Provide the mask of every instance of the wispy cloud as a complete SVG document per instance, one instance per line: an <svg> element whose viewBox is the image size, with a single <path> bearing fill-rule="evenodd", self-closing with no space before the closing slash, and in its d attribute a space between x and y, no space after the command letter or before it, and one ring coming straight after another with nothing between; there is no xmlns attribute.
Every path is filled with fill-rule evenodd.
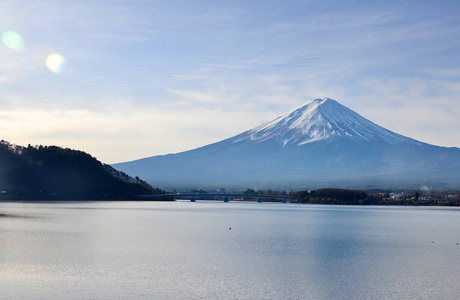
<svg viewBox="0 0 460 300"><path fill-rule="evenodd" d="M0 45L0 136L17 143L36 143L57 144L87 150L109 163L169 152L177 152L229 137L273 118L312 98L332 97L378 123L400 133L440 145L459 146L460 137L456 131L460 126L455 117L459 112L458 66L460 42L454 38L460 31L458 16L460 6L457 2L442 3L427 1L370 1L352 4L342 1L194 1L192 6L189 1L37 1L33 2L17 0L0 2L0 30L16 30L25 38L23 51L14 51ZM68 68L60 74L52 74L42 61L52 50L67 58Z"/></svg>

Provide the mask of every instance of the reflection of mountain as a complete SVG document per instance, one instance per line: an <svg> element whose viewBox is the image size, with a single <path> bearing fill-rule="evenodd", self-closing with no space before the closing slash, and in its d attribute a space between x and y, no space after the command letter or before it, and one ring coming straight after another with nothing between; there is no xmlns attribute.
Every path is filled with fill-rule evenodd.
<svg viewBox="0 0 460 300"><path fill-rule="evenodd" d="M460 149L434 146L394 133L373 123L334 100L326 98L313 100L281 117L231 138L209 145L182 153L151 157L114 165L119 169L131 175L136 175L165 188L215 188L219 187L288 189L292 188L341 187L375 188L380 187L418 187L423 184L439 187L460 186Z"/></svg>
<svg viewBox="0 0 460 300"><path fill-rule="evenodd" d="M82 199L86 200L109 199L121 199L132 198L140 194L150 194L158 191L139 179L135 179L100 162L87 153L53 146L47 147L40 146L36 147L23 147L12 145L4 141L0 141L0 187L1 193L0 198L19 199L29 198L34 199Z"/></svg>

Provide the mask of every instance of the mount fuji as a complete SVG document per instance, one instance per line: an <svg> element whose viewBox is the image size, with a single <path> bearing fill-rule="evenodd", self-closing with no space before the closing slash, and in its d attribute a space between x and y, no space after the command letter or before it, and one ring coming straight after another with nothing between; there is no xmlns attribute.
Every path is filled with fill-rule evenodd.
<svg viewBox="0 0 460 300"><path fill-rule="evenodd" d="M212 189L224 187L228 189L305 189L325 187L360 188L364 189L379 188L417 188L424 186L446 189L460 187L460 149L435 146L395 133L375 124L334 100L326 98L312 100L282 116L231 138L186 152L151 157L113 165L117 169L134 176L138 176L150 183L163 188L176 189L188 189L195 188Z"/></svg>

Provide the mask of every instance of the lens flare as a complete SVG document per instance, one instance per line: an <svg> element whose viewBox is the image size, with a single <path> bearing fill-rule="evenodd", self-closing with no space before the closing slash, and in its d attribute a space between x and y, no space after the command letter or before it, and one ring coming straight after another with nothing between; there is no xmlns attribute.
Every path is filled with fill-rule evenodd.
<svg viewBox="0 0 460 300"><path fill-rule="evenodd" d="M50 70L55 73L61 73L64 69L66 65L66 60L62 55L55 53L53 53L48 56L46 60L46 65L48 68Z"/></svg>
<svg viewBox="0 0 460 300"><path fill-rule="evenodd" d="M19 33L12 31L7 31L2 34L2 41L4 45L11 49L18 50L19 50L23 49L24 45L24 40Z"/></svg>

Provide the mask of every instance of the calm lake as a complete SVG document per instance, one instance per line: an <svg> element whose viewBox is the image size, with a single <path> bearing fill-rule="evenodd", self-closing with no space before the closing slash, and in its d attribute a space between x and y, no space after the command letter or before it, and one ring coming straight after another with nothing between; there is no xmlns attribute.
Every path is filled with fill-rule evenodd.
<svg viewBox="0 0 460 300"><path fill-rule="evenodd" d="M180 202L173 202L78 202L56 203L0 203L0 299L7 299L460 299L460 208L346 206L334 206L266 203Z"/></svg>

